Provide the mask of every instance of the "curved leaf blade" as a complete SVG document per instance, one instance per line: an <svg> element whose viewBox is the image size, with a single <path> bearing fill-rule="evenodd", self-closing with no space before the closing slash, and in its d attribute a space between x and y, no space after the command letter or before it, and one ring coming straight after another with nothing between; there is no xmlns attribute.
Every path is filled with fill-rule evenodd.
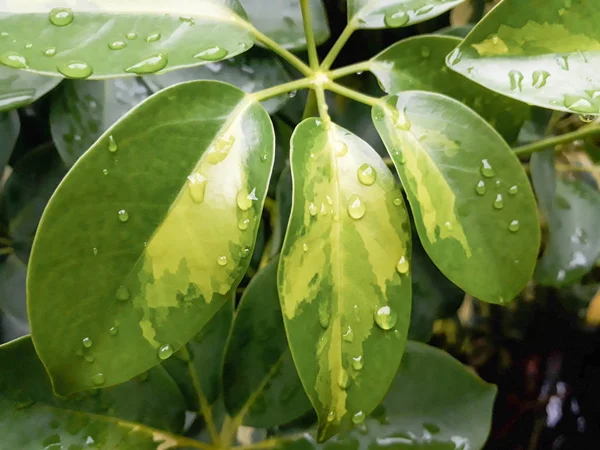
<svg viewBox="0 0 600 450"><path fill-rule="evenodd" d="M79 0L68 8L55 8L53 1L21 2L2 0L0 4L0 26L5 34L2 38L0 50L0 62L8 66L40 74L64 77L97 79L138 75L159 72L167 72L179 68L193 66L234 56L247 50L254 42L244 11L236 0L175 0L168 2L160 0L147 0L141 5L137 0L109 1Z"/></svg>
<svg viewBox="0 0 600 450"><path fill-rule="evenodd" d="M9 160L18 138L20 130L20 121L18 113L15 111L10 112L0 112L0 173L2 173L6 164L7 164Z"/></svg>
<svg viewBox="0 0 600 450"><path fill-rule="evenodd" d="M60 83L61 79L37 75L14 69L0 65L0 111L4 111L18 108L26 105L32 103L52 89Z"/></svg>
<svg viewBox="0 0 600 450"><path fill-rule="evenodd" d="M421 90L435 92L451 97L471 108L498 130L510 143L515 141L523 124L529 117L530 108L522 103L488 90L447 69L445 63L446 55L461 42L461 39L448 36L435 36L418 36L398 42L371 59L369 69L377 77L382 88L389 94L396 94L408 90Z"/></svg>
<svg viewBox="0 0 600 450"><path fill-rule="evenodd" d="M422 22L438 16L446 12L465 0L348 0L348 22L355 22L355 27L359 29L369 29L392 28L407 26Z"/></svg>
<svg viewBox="0 0 600 450"><path fill-rule="evenodd" d="M448 67L491 90L527 103L551 109L582 114L600 114L600 85L597 74L600 63L600 30L596 26L600 13L600 6L594 2L555 0L504 0L486 15L447 59Z"/></svg>
<svg viewBox="0 0 600 450"><path fill-rule="evenodd" d="M293 207L281 256L278 278L279 293L289 343L300 378L319 418L319 440L327 439L340 430L351 426L353 415L370 413L385 394L399 365L407 335L410 313L411 285L409 267L411 253L408 215L393 177L381 159L367 143L339 126L331 124L329 130L319 119L306 119L296 129L292 138L291 164L294 187ZM365 164L369 165L367 184L361 183L357 175L365 169ZM375 324L374 317L379 310L382 329ZM399 263L401 274L395 269Z"/></svg>
<svg viewBox="0 0 600 450"><path fill-rule="evenodd" d="M417 231L427 253L445 276L468 293L488 302L497 303L508 302L517 295L531 278L539 250L540 234L536 204L529 181L518 159L498 134L474 112L457 101L443 95L419 91L409 91L387 97L382 104L373 108L373 119L398 171L412 208Z"/></svg>
<svg viewBox="0 0 600 450"><path fill-rule="evenodd" d="M168 433L150 429L144 425L177 432L182 429L185 409L183 399L175 384L161 367L153 369L142 379L132 380L114 388L97 390L93 393L82 393L66 399L54 396L43 366L36 354L30 338L26 337L0 347L0 361L3 369L0 373L0 413L3 419L0 423L4 446L8 448L33 448L42 445L47 448L53 445L75 448L83 448L92 445L107 448L154 450L159 443L171 439Z"/></svg>
<svg viewBox="0 0 600 450"><path fill-rule="evenodd" d="M299 417L312 407L303 389L287 343L277 288L277 270L279 261L278 257L270 261L252 280L244 292L238 308L226 354L223 373L224 399L228 413L233 417L240 417L244 425L261 428L269 428L287 423Z"/></svg>
<svg viewBox="0 0 600 450"><path fill-rule="evenodd" d="M195 336L222 306L245 273L252 251L273 162L274 136L272 124L266 111L251 97L233 86L211 81L195 81L166 89L146 100L111 128L76 164L58 188L44 213L34 245L28 273L28 308L34 344L51 377L56 392L67 393L94 387L94 375L102 373L106 385L118 384L156 365ZM65 331L60 341L51 338L57 328ZM87 363L84 356L94 354L94 364ZM119 334L111 333L117 322ZM137 358L129 357L134 350Z"/></svg>

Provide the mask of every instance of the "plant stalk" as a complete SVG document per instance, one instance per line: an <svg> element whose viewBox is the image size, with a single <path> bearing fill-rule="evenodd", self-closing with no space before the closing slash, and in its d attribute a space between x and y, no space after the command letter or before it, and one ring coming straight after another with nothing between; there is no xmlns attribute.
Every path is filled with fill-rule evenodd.
<svg viewBox="0 0 600 450"><path fill-rule="evenodd" d="M307 78L301 78L303 79L296 80L276 86L269 88L250 94L256 101L263 101L276 96L296 90L308 88L311 83L311 79Z"/></svg>
<svg viewBox="0 0 600 450"><path fill-rule="evenodd" d="M549 148L552 148L558 145L593 136L600 135L600 126L596 125L591 125L582 127L578 130L538 141L534 143L521 146L514 148L514 153L518 156L528 156L534 153L542 151Z"/></svg>
<svg viewBox="0 0 600 450"><path fill-rule="evenodd" d="M300 0L300 3L303 20L304 30L307 44L307 48L309 60L309 65L313 72L319 70L319 63L317 51L314 34L312 27L312 19L310 11L310 5L309 0Z"/></svg>
<svg viewBox="0 0 600 450"><path fill-rule="evenodd" d="M361 103L371 106L381 104L381 99L373 97L366 95L354 90L333 82L326 84L327 89Z"/></svg>
<svg viewBox="0 0 600 450"><path fill-rule="evenodd" d="M326 71L330 68L341 51L349 39L356 29L355 21L349 21L346 26L323 61L320 67L320 71Z"/></svg>

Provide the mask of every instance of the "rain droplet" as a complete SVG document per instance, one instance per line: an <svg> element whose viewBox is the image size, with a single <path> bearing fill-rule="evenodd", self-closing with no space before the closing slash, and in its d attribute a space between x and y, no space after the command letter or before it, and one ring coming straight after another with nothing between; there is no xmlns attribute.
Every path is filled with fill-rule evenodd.
<svg viewBox="0 0 600 450"><path fill-rule="evenodd" d="M149 43L154 42L155 42L161 39L161 33L157 32L155 33L153 33L147 36L145 40Z"/></svg>
<svg viewBox="0 0 600 450"><path fill-rule="evenodd" d="M46 49L45 49L43 53L44 55L48 57L52 57L56 55L57 51L56 47L50 47Z"/></svg>
<svg viewBox="0 0 600 450"><path fill-rule="evenodd" d="M352 195L348 202L347 210L350 217L356 220L361 219L364 215L366 211L366 206L357 195Z"/></svg>
<svg viewBox="0 0 600 450"><path fill-rule="evenodd" d="M584 123L590 123L594 121L595 121L598 116L593 114L580 114L579 117L580 121Z"/></svg>
<svg viewBox="0 0 600 450"><path fill-rule="evenodd" d="M199 173L195 172L187 177L189 182L188 185L188 191L192 200L196 203L201 203L204 201L207 182L207 179Z"/></svg>
<svg viewBox="0 0 600 450"><path fill-rule="evenodd" d="M113 135L110 135L108 139L108 149L111 153L115 153L118 149L118 146L115 139Z"/></svg>
<svg viewBox="0 0 600 450"><path fill-rule="evenodd" d="M244 189L240 189L237 194L236 199L237 205L241 211L245 211L249 210L253 206L253 201L257 201L258 199L256 195L256 187L249 193Z"/></svg>
<svg viewBox="0 0 600 450"><path fill-rule="evenodd" d="M400 197L393 199L393 204L396 206L401 206L403 203L402 199Z"/></svg>
<svg viewBox="0 0 600 450"><path fill-rule="evenodd" d="M268 156L267 153L264 153L261 157L261 161L264 162L266 162L268 160Z"/></svg>
<svg viewBox="0 0 600 450"><path fill-rule="evenodd" d="M385 14L384 19L386 26L392 28L401 27L407 24L410 18L408 14L405 11L401 10L394 13L389 12Z"/></svg>
<svg viewBox="0 0 600 450"><path fill-rule="evenodd" d="M326 199L328 204L331 205L333 205L333 199L328 195L326 195Z"/></svg>
<svg viewBox="0 0 600 450"><path fill-rule="evenodd" d="M360 355L356 357L353 357L352 360L352 367L355 368L353 369L358 371L362 370L364 364L363 359L364 358Z"/></svg>
<svg viewBox="0 0 600 450"><path fill-rule="evenodd" d="M348 146L345 142L339 141L335 141L333 145L335 150L336 156L341 157L347 154L348 152Z"/></svg>
<svg viewBox="0 0 600 450"><path fill-rule="evenodd" d="M85 62L81 61L69 61L71 62L57 66L57 70L62 74L69 78L82 79L88 78L93 74L93 70L91 66Z"/></svg>
<svg viewBox="0 0 600 450"><path fill-rule="evenodd" d="M204 50L194 55L194 58L201 59L209 61L213 61L220 60L224 58L228 55L228 51L218 46L215 46Z"/></svg>
<svg viewBox="0 0 600 450"><path fill-rule="evenodd" d="M451 222L450 221L446 221L444 224L445 228L449 231L453 231L453 226Z"/></svg>
<svg viewBox="0 0 600 450"><path fill-rule="evenodd" d="M27 58L13 51L10 51L5 53L0 56L0 63L9 67L19 69L24 69L28 67L28 62Z"/></svg>
<svg viewBox="0 0 600 450"><path fill-rule="evenodd" d="M480 180L477 184L475 188L476 193L481 196L483 196L486 192L486 185L484 181L482 180Z"/></svg>
<svg viewBox="0 0 600 450"><path fill-rule="evenodd" d="M421 8L417 11L417 15L423 15L428 13L433 9L433 5L427 5Z"/></svg>
<svg viewBox="0 0 600 450"><path fill-rule="evenodd" d="M157 72L163 69L167 66L168 62L168 58L166 53L160 53L150 57L124 70L129 73L142 74L149 74Z"/></svg>
<svg viewBox="0 0 600 450"><path fill-rule="evenodd" d="M565 94L563 105L575 112L580 113L595 114L599 113L598 108L594 105L587 99L583 97Z"/></svg>
<svg viewBox="0 0 600 450"><path fill-rule="evenodd" d="M303 247L303 251L306 252L307 252L309 248L308 247L308 246L305 242L302 247Z"/></svg>
<svg viewBox="0 0 600 450"><path fill-rule="evenodd" d="M328 306L326 302L322 300L319 304L318 310L319 322L320 326L324 329L327 329L329 325L330 319L330 314Z"/></svg>
<svg viewBox="0 0 600 450"><path fill-rule="evenodd" d="M318 212L318 208L312 201L309 205L308 210L310 215L312 216L316 216Z"/></svg>
<svg viewBox="0 0 600 450"><path fill-rule="evenodd" d="M115 295L117 300L123 302L127 301L130 297L130 293L127 287L126 287L122 285L117 288Z"/></svg>
<svg viewBox="0 0 600 450"><path fill-rule="evenodd" d="M409 269L409 263L405 256L402 256L396 265L396 269L400 274L404 274L408 273Z"/></svg>
<svg viewBox="0 0 600 450"><path fill-rule="evenodd" d="M173 349L171 345L167 344L162 346L161 346L158 351L158 355L159 359L164 360L168 359L169 358L173 355Z"/></svg>
<svg viewBox="0 0 600 450"><path fill-rule="evenodd" d="M374 184L376 180L377 174L376 170L370 165L365 163L366 164L361 165L358 169L357 175L360 183L366 186L370 186Z"/></svg>
<svg viewBox="0 0 600 450"><path fill-rule="evenodd" d="M123 41L118 40L112 42L108 44L109 49L114 50L119 50L124 49L127 45L127 43Z"/></svg>
<svg viewBox="0 0 600 450"><path fill-rule="evenodd" d="M74 17L73 11L69 8L54 8L50 10L49 17L50 22L54 25L61 27L69 25L73 21Z"/></svg>
<svg viewBox="0 0 600 450"><path fill-rule="evenodd" d="M385 330L389 330L394 327L397 321L398 316L396 312L386 305L379 308L375 311L374 318L376 323L381 329Z"/></svg>
<svg viewBox="0 0 600 450"><path fill-rule="evenodd" d="M230 151L235 143L235 137L231 135L232 136L226 137L220 137L216 139L206 156L207 160L210 164L216 164L224 160L228 155Z"/></svg>
<svg viewBox="0 0 600 450"><path fill-rule="evenodd" d="M350 379L346 370L342 369L341 368L340 374L339 372L337 383L340 388L345 390L349 387L350 383Z"/></svg>
<svg viewBox="0 0 600 450"><path fill-rule="evenodd" d="M244 246L241 251L241 257L244 258L250 255L251 251L250 247L246 246Z"/></svg>
<svg viewBox="0 0 600 450"><path fill-rule="evenodd" d="M480 170L482 175L487 178L490 178L495 176L495 172L493 168L487 159L483 159L482 161L482 165Z"/></svg>
<svg viewBox="0 0 600 450"><path fill-rule="evenodd" d="M239 230L244 231L248 229L250 224L250 219L246 217L240 217L238 221L238 229L241 229Z"/></svg>
<svg viewBox="0 0 600 450"><path fill-rule="evenodd" d="M130 32L126 34L126 38L130 40L134 40L137 39L138 36L137 33L133 32Z"/></svg>
<svg viewBox="0 0 600 450"><path fill-rule="evenodd" d="M92 376L92 380L93 384L97 386L101 386L105 384L105 378L104 374L99 372L100 373L97 373Z"/></svg>
<svg viewBox="0 0 600 450"><path fill-rule="evenodd" d="M510 187L508 191L509 195L516 195L518 192L518 186L516 185L514 185Z"/></svg>
<svg viewBox="0 0 600 450"><path fill-rule="evenodd" d="M511 221L508 228L510 229L508 230L514 233L518 231L520 226L520 224L518 220L514 220L512 221Z"/></svg>
<svg viewBox="0 0 600 450"><path fill-rule="evenodd" d="M517 90L522 91L522 82L524 78L523 74L520 71L512 70L509 73L510 89L514 91L515 90Z"/></svg>
<svg viewBox="0 0 600 450"><path fill-rule="evenodd" d="M217 264L221 266L226 266L228 261L227 256L223 255L217 258Z"/></svg>
<svg viewBox="0 0 600 450"><path fill-rule="evenodd" d="M352 418L352 422L355 424L360 424L365 421L366 416L364 412L363 411L359 411L353 415Z"/></svg>
<svg viewBox="0 0 600 450"><path fill-rule="evenodd" d="M118 211L118 216L119 220L123 223L127 222L129 219L129 214L125 209L121 209L123 210Z"/></svg>
<svg viewBox="0 0 600 450"><path fill-rule="evenodd" d="M347 326L347 328L343 335L342 336L343 340L347 342L353 342L354 338L354 333L351 327L349 326Z"/></svg>
<svg viewBox="0 0 600 450"><path fill-rule="evenodd" d="M96 256L98 254L98 250L95 246L92 250L94 256Z"/></svg>
<svg viewBox="0 0 600 450"><path fill-rule="evenodd" d="M326 419L327 421L328 422L332 422L335 418L335 413L333 411L329 411L329 412Z"/></svg>
<svg viewBox="0 0 600 450"><path fill-rule="evenodd" d="M88 337L86 337L82 339L82 343L85 348L91 348L93 344L92 340Z"/></svg>
<svg viewBox="0 0 600 450"><path fill-rule="evenodd" d="M108 175L109 172L108 169L104 168L106 169L102 169L104 170L102 171L104 175Z"/></svg>
<svg viewBox="0 0 600 450"><path fill-rule="evenodd" d="M456 47L453 52L449 55L448 60L449 64L453 66L461 62L462 58L462 54L460 50Z"/></svg>
<svg viewBox="0 0 600 450"><path fill-rule="evenodd" d="M113 336L116 336L118 333L118 328L114 326L109 329L109 334Z"/></svg>
<svg viewBox="0 0 600 450"><path fill-rule="evenodd" d="M503 198L501 194L497 194L495 199L493 203L493 207L498 210L503 209L504 205Z"/></svg>
<svg viewBox="0 0 600 450"><path fill-rule="evenodd" d="M532 86L539 89L545 86L548 78L550 75L550 73L544 70L537 70L533 72L532 77Z"/></svg>

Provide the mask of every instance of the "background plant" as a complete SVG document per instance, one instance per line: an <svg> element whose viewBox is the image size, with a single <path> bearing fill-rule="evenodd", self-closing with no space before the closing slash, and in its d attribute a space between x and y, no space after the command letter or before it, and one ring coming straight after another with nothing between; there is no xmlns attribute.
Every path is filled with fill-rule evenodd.
<svg viewBox="0 0 600 450"><path fill-rule="evenodd" d="M486 302L505 304L520 293L533 276L541 283L558 286L578 279L591 269L600 253L593 229L597 187L575 176L556 177L552 152L535 154L529 165L550 233L544 257L537 263L540 233L536 202L520 157L597 133L593 125L560 136L538 141L561 118L527 104L581 115L588 122L598 113L594 67L596 32L578 33L599 7L580 2L503 1L463 39L442 34L421 36L399 41L369 59L330 69L356 30L408 27L445 14L461 1L347 1L348 23L321 62L316 49L330 34L324 6L318 1L278 2L272 15L259 1L204 0L196 3L147 1L142 11L135 2L70 4L1 2L2 128L11 173L3 188L3 312L24 323L23 287L27 271L28 322L33 334L2 347L1 406L7 418L0 426L11 448L28 448L41 441L45 447L158 448L251 445L258 447L318 444L298 430L313 430L319 442L340 434L336 442L440 448L481 448L486 440L494 391L442 352L406 339L428 340L434 319L454 313L464 292ZM342 97L371 108L373 125L336 123ZM373 72L386 95L340 83L339 79L365 71ZM19 134L19 120L41 125L36 133ZM308 63L290 51L306 50ZM56 87L49 103L39 97ZM24 35L24 30L39 30L39 36ZM339 113L341 123L355 121Z"/></svg>

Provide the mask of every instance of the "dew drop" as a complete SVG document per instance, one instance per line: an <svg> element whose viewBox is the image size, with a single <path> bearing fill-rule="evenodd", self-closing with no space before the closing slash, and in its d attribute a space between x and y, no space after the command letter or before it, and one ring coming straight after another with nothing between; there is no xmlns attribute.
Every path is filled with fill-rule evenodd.
<svg viewBox="0 0 600 450"><path fill-rule="evenodd" d="M207 182L207 179L199 173L195 172L187 177L188 179L188 191L190 196L195 203L201 203L204 201Z"/></svg>
<svg viewBox="0 0 600 450"><path fill-rule="evenodd" d="M210 61L214 61L223 59L228 55L228 51L218 46L215 46L204 50L194 55L194 58L199 59Z"/></svg>
<svg viewBox="0 0 600 450"><path fill-rule="evenodd" d="M498 210L503 209L504 205L503 198L501 194L497 194L497 195L493 203L493 207Z"/></svg>
<svg viewBox="0 0 600 450"><path fill-rule="evenodd" d="M403 274L404 274L408 273L410 265L406 257L402 256L396 265L396 269L398 273Z"/></svg>
<svg viewBox="0 0 600 450"><path fill-rule="evenodd" d="M171 345L167 344L162 346L161 346L158 351L158 356L160 360L165 360L169 358L173 355L173 349Z"/></svg>
<svg viewBox="0 0 600 450"><path fill-rule="evenodd" d="M261 160L262 162L266 162L268 160L268 156L267 153L263 153L265 154L261 155Z"/></svg>
<svg viewBox="0 0 600 450"><path fill-rule="evenodd" d="M89 363L93 363L95 361L95 357L92 355L85 355L84 358L85 361Z"/></svg>
<svg viewBox="0 0 600 450"><path fill-rule="evenodd" d="M385 14L384 19L385 25L390 28L402 27L408 23L410 18L408 14L405 11L401 10L393 13L390 12Z"/></svg>
<svg viewBox="0 0 600 450"><path fill-rule="evenodd" d="M308 207L309 214L314 217L315 216L317 215L318 211L318 207L312 202L311 202Z"/></svg>
<svg viewBox="0 0 600 450"><path fill-rule="evenodd" d="M105 384L105 377L103 373L98 372L92 376L92 380L93 384L97 386L101 386Z"/></svg>
<svg viewBox="0 0 600 450"><path fill-rule="evenodd" d="M398 316L396 312L386 305L379 308L375 311L374 318L376 323L381 329L385 330L389 330L394 327L397 321Z"/></svg>
<svg viewBox="0 0 600 450"><path fill-rule="evenodd" d="M522 91L522 83L524 78L523 74L519 71L514 70L510 70L508 77L509 75L510 89L514 91L516 90L521 91Z"/></svg>
<svg viewBox="0 0 600 450"><path fill-rule="evenodd" d="M206 156L207 160L210 164L217 164L224 160L228 155L230 151L235 143L235 137L230 135L228 138L220 137L216 139Z"/></svg>
<svg viewBox="0 0 600 450"><path fill-rule="evenodd" d="M239 190L236 196L236 200L238 208L243 211L246 211L252 208L253 202L258 200L256 193L256 188L255 188L248 194L247 190L243 189Z"/></svg>
<svg viewBox="0 0 600 450"><path fill-rule="evenodd" d="M518 186L516 185L514 185L510 187L508 191L509 195L516 195L518 192Z"/></svg>
<svg viewBox="0 0 600 450"><path fill-rule="evenodd" d="M480 169L482 175L487 178L490 178L495 176L495 172L493 168L487 159L483 159L482 161L482 165Z"/></svg>
<svg viewBox="0 0 600 450"><path fill-rule="evenodd" d="M462 54L460 50L456 47L453 52L449 55L448 60L449 64L453 66L456 65L461 62L462 58Z"/></svg>
<svg viewBox="0 0 600 450"><path fill-rule="evenodd" d="M340 388L345 390L349 387L350 383L350 379L346 370L342 369L341 368L340 374L339 372L337 383Z"/></svg>
<svg viewBox="0 0 600 450"><path fill-rule="evenodd" d="M88 337L86 337L82 339L82 343L85 348L91 348L93 344L92 340Z"/></svg>
<svg viewBox="0 0 600 450"><path fill-rule="evenodd" d="M126 69L125 72L129 73L142 74L151 74L159 71L163 69L167 66L168 62L168 58L166 53L160 53L150 57Z"/></svg>
<svg viewBox="0 0 600 450"><path fill-rule="evenodd" d="M82 79L88 78L93 74L93 70L91 66L85 62L81 61L69 61L71 62L57 66L57 70L62 74L69 78Z"/></svg>
<svg viewBox="0 0 600 450"><path fill-rule="evenodd" d="M353 415L352 418L352 422L357 425L363 423L366 417L366 416L364 412L363 411L359 411Z"/></svg>
<svg viewBox="0 0 600 450"><path fill-rule="evenodd" d="M116 336L118 333L118 328L115 326L114 326L109 329L109 334L112 336Z"/></svg>
<svg viewBox="0 0 600 450"><path fill-rule="evenodd" d="M345 142L339 141L335 141L334 144L333 144L336 156L340 157L345 156L348 152L348 146Z"/></svg>
<svg viewBox="0 0 600 450"><path fill-rule="evenodd" d="M584 123L590 123L595 121L598 116L593 114L580 114L579 117L580 121Z"/></svg>
<svg viewBox="0 0 600 450"><path fill-rule="evenodd" d="M120 50L124 49L127 45L127 43L123 41L117 40L118 41L114 41L108 44L109 49L114 50Z"/></svg>
<svg viewBox="0 0 600 450"><path fill-rule="evenodd" d="M366 206L357 195L352 195L348 202L347 210L350 217L356 220L361 219L364 215L366 211Z"/></svg>
<svg viewBox="0 0 600 450"><path fill-rule="evenodd" d="M401 206L403 203L402 199L399 197L398 197L393 200L393 204L396 206Z"/></svg>
<svg viewBox="0 0 600 450"><path fill-rule="evenodd" d="M92 250L94 256L97 256L98 252L98 250L95 246Z"/></svg>
<svg viewBox="0 0 600 450"><path fill-rule="evenodd" d="M118 146L115 139L113 135L110 135L108 139L108 149L111 153L115 153L118 149Z"/></svg>
<svg viewBox="0 0 600 450"><path fill-rule="evenodd" d="M248 229L250 224L250 219L246 217L240 217L238 221L238 229L241 229L239 230L244 231Z"/></svg>
<svg viewBox="0 0 600 450"><path fill-rule="evenodd" d="M545 86L547 82L547 80L550 75L550 73L544 70L537 70L533 72L532 77L532 86L538 89L539 89Z"/></svg>
<svg viewBox="0 0 600 450"><path fill-rule="evenodd" d="M129 219L129 214L125 209L121 209L123 210L118 211L118 216L119 220L123 223L127 222Z"/></svg>
<svg viewBox="0 0 600 450"><path fill-rule="evenodd" d="M326 302L322 301L319 305L318 310L319 322L320 326L324 329L327 329L329 325L330 321L330 314L328 306Z"/></svg>
<svg viewBox="0 0 600 450"><path fill-rule="evenodd" d="M518 220L513 220L509 225L509 231L513 232L514 233L518 231L520 227L520 224Z"/></svg>
<svg viewBox="0 0 600 450"><path fill-rule="evenodd" d="M137 39L138 36L137 33L133 32L130 32L126 34L126 38L130 40L134 40Z"/></svg>
<svg viewBox="0 0 600 450"><path fill-rule="evenodd" d="M302 247L303 247L303 251L306 252L307 252L309 248L308 247L308 246L305 242Z"/></svg>
<svg viewBox="0 0 600 450"><path fill-rule="evenodd" d="M363 369L364 364L362 355L358 355L360 356L354 357L352 359L352 367L355 369L353 370L359 371Z"/></svg>
<svg viewBox="0 0 600 450"><path fill-rule="evenodd" d="M334 421L335 417L335 413L333 411L329 411L329 412L326 419L328 423Z"/></svg>
<svg viewBox="0 0 600 450"><path fill-rule="evenodd" d="M108 169L104 168L106 169L102 169L104 170L102 171L104 175L108 175L109 172Z"/></svg>
<svg viewBox="0 0 600 450"><path fill-rule="evenodd" d="M424 15L428 13L433 9L433 5L427 5L421 8L417 11L417 15Z"/></svg>
<svg viewBox="0 0 600 450"><path fill-rule="evenodd" d="M158 41L162 38L161 33L157 32L155 33L153 33L147 36L145 40L149 43Z"/></svg>
<svg viewBox="0 0 600 450"><path fill-rule="evenodd" d="M43 53L44 55L48 57L52 57L56 55L57 51L56 47L50 47L46 49L45 49Z"/></svg>
<svg viewBox="0 0 600 450"><path fill-rule="evenodd" d="M444 224L445 228L449 231L452 232L453 230L453 226L451 222L450 221L446 221Z"/></svg>
<svg viewBox="0 0 600 450"><path fill-rule="evenodd" d="M130 293L127 287L126 287L122 285L117 288L115 295L117 300L123 302L127 301L130 297Z"/></svg>
<svg viewBox="0 0 600 450"><path fill-rule="evenodd" d="M52 24L56 26L62 27L71 24L74 18L73 11L69 8L54 8L50 10L49 19Z"/></svg>
<svg viewBox="0 0 600 450"><path fill-rule="evenodd" d="M24 69L28 67L28 62L27 58L13 51L8 51L10 52L6 52L0 56L0 63L6 66L13 68L20 69Z"/></svg>
<svg viewBox="0 0 600 450"><path fill-rule="evenodd" d="M565 94L563 103L565 107L577 113L588 114L596 114L600 112L596 106L592 104L589 100L583 97Z"/></svg>
<svg viewBox="0 0 600 450"><path fill-rule="evenodd" d="M226 266L228 261L227 256L223 255L217 258L217 264L221 266Z"/></svg>
<svg viewBox="0 0 600 450"><path fill-rule="evenodd" d="M353 342L354 338L354 333L351 327L349 326L347 326L347 328L343 335L342 336L343 340L347 342Z"/></svg>
<svg viewBox="0 0 600 450"><path fill-rule="evenodd" d="M241 257L244 258L250 255L251 251L250 247L246 246L244 246L241 251Z"/></svg>
<svg viewBox="0 0 600 450"><path fill-rule="evenodd" d="M358 168L357 175L360 183L366 186L370 186L374 184L376 180L377 174L376 170L370 165L365 163Z"/></svg>

